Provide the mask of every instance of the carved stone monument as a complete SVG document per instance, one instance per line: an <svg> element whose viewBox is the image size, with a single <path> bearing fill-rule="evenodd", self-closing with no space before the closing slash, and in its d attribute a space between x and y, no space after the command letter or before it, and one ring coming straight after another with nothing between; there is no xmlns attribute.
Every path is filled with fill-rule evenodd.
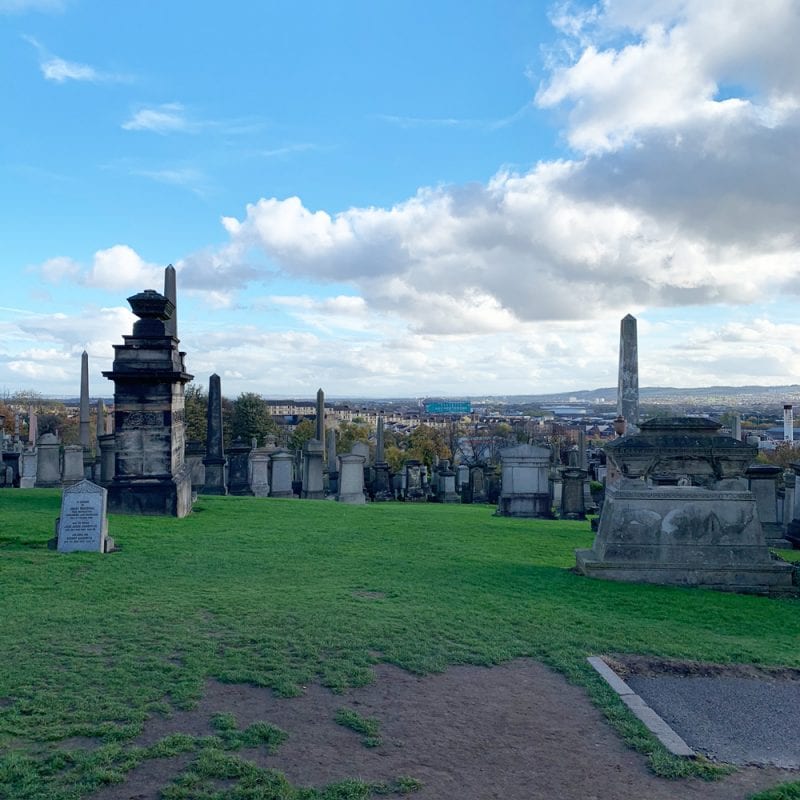
<svg viewBox="0 0 800 800"><path fill-rule="evenodd" d="M577 569L588 576L617 580L703 587L733 591L780 594L793 592L793 566L770 555L753 497L743 476L749 462L756 456L756 448L718 433L720 425L708 419L688 417L649 420L641 425L640 433L615 440L605 447L606 454L621 477L607 490L593 549L576 551Z"/></svg>
<svg viewBox="0 0 800 800"><path fill-rule="evenodd" d="M628 313L620 322L620 335L617 412L625 422L625 435L632 435L638 431L639 415L638 343L637 332L637 319Z"/></svg>
<svg viewBox="0 0 800 800"><path fill-rule="evenodd" d="M338 502L350 504L363 504L367 501L364 492L364 469L365 459L363 455L352 453L339 456L339 488L336 498Z"/></svg>
<svg viewBox="0 0 800 800"><path fill-rule="evenodd" d="M211 374L209 381L209 387L207 411L207 424L206 453L203 463L205 467L205 484L201 493L211 495L227 495L227 488L225 476L225 465L226 461L223 450L223 430L221 386L220 377L216 374Z"/></svg>
<svg viewBox="0 0 800 800"><path fill-rule="evenodd" d="M310 439L305 444L303 452L302 492L301 497L305 499L324 499L323 470L323 463L324 447L322 441L315 439Z"/></svg>
<svg viewBox="0 0 800 800"><path fill-rule="evenodd" d="M192 494L190 473L184 462L184 385L194 377L186 372L183 353L178 350L178 339L166 332L165 321L170 319L175 307L169 299L152 289L127 298L137 319L131 336L123 336L124 344L114 346L115 356L112 370L102 373L115 384L114 401L115 431L115 475L108 489L108 509L114 513L184 516L191 512Z"/></svg>

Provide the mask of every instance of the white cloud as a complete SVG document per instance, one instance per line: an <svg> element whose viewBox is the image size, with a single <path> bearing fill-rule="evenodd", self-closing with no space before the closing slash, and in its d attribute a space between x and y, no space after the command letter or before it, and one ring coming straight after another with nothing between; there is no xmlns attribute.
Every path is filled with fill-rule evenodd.
<svg viewBox="0 0 800 800"><path fill-rule="evenodd" d="M57 283L64 279L68 280L75 279L80 273L80 265L72 259L67 257L57 257L46 260L39 268L42 278L49 283Z"/></svg>
<svg viewBox="0 0 800 800"><path fill-rule="evenodd" d="M183 105L179 103L167 103L152 107L143 107L134 112L130 118L122 123L121 127L126 130L139 131L149 131L161 134L180 132L193 132L198 130L198 123L189 120Z"/></svg>
<svg viewBox="0 0 800 800"><path fill-rule="evenodd" d="M86 284L93 287L112 290L133 288L137 289L152 288L163 292L163 267L147 263L128 245L116 245L109 248L97 251L94 255L93 263L84 279Z"/></svg>
<svg viewBox="0 0 800 800"><path fill-rule="evenodd" d="M52 54L34 37L23 36L38 52L40 69L45 79L59 83L63 83L72 80L98 83L107 82L129 82L131 78L125 75L98 70L90 65L66 60Z"/></svg>

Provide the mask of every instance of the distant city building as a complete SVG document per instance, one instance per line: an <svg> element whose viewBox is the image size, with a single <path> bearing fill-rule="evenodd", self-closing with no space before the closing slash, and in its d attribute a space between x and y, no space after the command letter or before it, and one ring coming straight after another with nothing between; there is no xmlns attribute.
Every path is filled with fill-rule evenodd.
<svg viewBox="0 0 800 800"><path fill-rule="evenodd" d="M463 415L472 413L472 403L468 400L454 400L432 399L427 399L422 402L424 413L429 414L454 414Z"/></svg>

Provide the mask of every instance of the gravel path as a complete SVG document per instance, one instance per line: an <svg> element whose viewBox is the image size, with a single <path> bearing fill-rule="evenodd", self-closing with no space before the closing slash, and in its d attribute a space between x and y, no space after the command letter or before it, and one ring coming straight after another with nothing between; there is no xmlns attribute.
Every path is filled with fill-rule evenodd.
<svg viewBox="0 0 800 800"><path fill-rule="evenodd" d="M717 760L737 764L761 764L796 769L800 768L800 682L723 676L701 677L664 675L655 677L629 676L626 681L692 748Z"/></svg>

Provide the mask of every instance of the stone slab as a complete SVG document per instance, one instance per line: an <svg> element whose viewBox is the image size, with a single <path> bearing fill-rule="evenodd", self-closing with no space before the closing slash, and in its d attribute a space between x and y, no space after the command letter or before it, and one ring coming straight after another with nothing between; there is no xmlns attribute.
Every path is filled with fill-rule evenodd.
<svg viewBox="0 0 800 800"><path fill-rule="evenodd" d="M83 480L63 490L60 521L58 531L58 552L86 551L103 552L105 547L105 541L107 526L106 510L107 502L107 490L87 480Z"/></svg>

